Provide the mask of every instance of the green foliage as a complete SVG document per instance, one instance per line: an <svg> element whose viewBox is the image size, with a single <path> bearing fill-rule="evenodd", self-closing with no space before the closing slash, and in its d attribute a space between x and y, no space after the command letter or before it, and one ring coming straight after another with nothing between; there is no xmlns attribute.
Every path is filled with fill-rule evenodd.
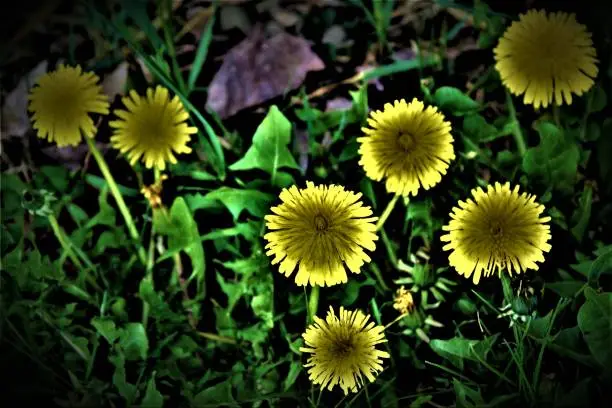
<svg viewBox="0 0 612 408"><path fill-rule="evenodd" d="M434 103L443 111L447 111L455 116L462 116L475 111L481 108L479 104L460 90L456 88L445 86L437 88L433 96Z"/></svg>
<svg viewBox="0 0 612 408"><path fill-rule="evenodd" d="M271 175L273 185L277 182L278 170L281 168L299 168L291 153L287 147L291 139L291 124L276 106L272 106L262 123L258 127L253 138L252 145L241 159L229 166L229 169L235 171L241 170L260 169L265 171Z"/></svg>
<svg viewBox="0 0 612 408"><path fill-rule="evenodd" d="M609 114L611 69L602 66L595 86L570 105L536 110L503 90L492 59L474 70L455 76L453 66L465 43L489 53L514 16L502 15L485 2L436 1L453 11L426 23L431 32L406 42L399 37L407 20L426 11L407 9L390 1L372 2L352 1L358 16L353 23L338 22L341 7L270 9L271 17L283 23L295 12L294 32L315 33L341 28L354 44L353 34L366 33L367 62L353 60L363 53L349 45L337 46L338 61L327 61L322 83L313 84L311 75L301 89L262 107L268 110L260 124L252 124L261 107L224 122L200 108L198 95L206 91L204 80L230 44L218 45L218 30L242 10L215 4L184 19L184 8L166 0L150 4L140 1L117 3L83 2L83 16L69 21L70 29L89 35L79 47L95 42L92 61L74 61L102 76L130 53L127 90L162 84L182 101L199 132L190 143L194 154L178 156L157 202L144 199L141 189L161 174L122 162L121 154L105 153L119 190L138 229L133 240L111 185L86 158L70 159L81 168L52 165L24 143L23 163L8 142L0 179L0 345L3 349L1 365L11 371L7 391L28 384L17 400L27 403L37 398L63 406L218 407L426 407L597 406L612 378L611 207L612 185L612 121ZM314 296L282 274L267 255L265 218L278 203L281 189L307 182L340 184L361 194L379 218L391 200L383 185L364 176L360 161L358 138L371 110L400 97L438 107L452 125L456 157L439 185L399 200L381 229L371 259L343 285L321 288L317 315L323 318L329 306L360 309L385 328L386 342L376 346L390 353L375 381L349 397L310 385L302 348ZM517 184L546 207L542 216L551 216L552 249L538 271L530 270L499 282L496 274L475 286L452 269L440 238L456 200L466 200L470 189L497 181ZM325 108L331 97L347 103L343 109ZM597 50L600 61L610 60L605 50ZM338 81L325 76L335 71L345 80ZM238 83L253 72L237 72ZM99 127L104 134L107 119L102 116ZM142 262L138 248L147 254Z"/></svg>
<svg viewBox="0 0 612 408"><path fill-rule="evenodd" d="M575 141L570 139L569 135L561 129L549 122L544 121L535 125L541 141L537 147L529 148L523 158L522 167L526 174L536 182L553 188L564 194L570 194L574 191L574 187L577 174L580 157L580 151Z"/></svg>

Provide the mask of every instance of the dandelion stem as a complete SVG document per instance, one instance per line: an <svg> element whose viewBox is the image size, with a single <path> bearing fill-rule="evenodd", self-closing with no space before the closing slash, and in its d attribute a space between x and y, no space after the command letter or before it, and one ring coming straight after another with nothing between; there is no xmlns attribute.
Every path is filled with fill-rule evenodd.
<svg viewBox="0 0 612 408"><path fill-rule="evenodd" d="M518 120L516 115L516 111L510 94L506 89L506 102L510 117L510 121L513 125L512 126L512 133L516 142L518 151L522 157L526 153L527 147L524 136L521 129L520 124Z"/></svg>
<svg viewBox="0 0 612 408"><path fill-rule="evenodd" d="M319 286L313 286L311 290L309 299L308 306L309 321L312 322L314 321L314 316L316 316L318 308L319 298L319 294L320 290Z"/></svg>
<svg viewBox="0 0 612 408"><path fill-rule="evenodd" d="M378 283L384 291L389 291L390 289L389 288L384 281L382 277L381 271L375 263L371 263L370 266L371 271L373 272L378 282Z"/></svg>
<svg viewBox="0 0 612 408"><path fill-rule="evenodd" d="M408 312L406 313L400 314L398 317L386 325L384 326L384 330L386 330L394 324L402 319L408 315L409 314Z"/></svg>
<svg viewBox="0 0 612 408"><path fill-rule="evenodd" d="M217 334L206 332L202 332L198 331L197 334L202 337L207 339L224 343L229 344L237 344L236 340L232 338L223 336L221 336Z"/></svg>
<svg viewBox="0 0 612 408"><path fill-rule="evenodd" d="M376 225L376 231L379 231L383 226L389 216L394 208L400 196L399 194L395 194L391 200L387 205L379 219Z"/></svg>
<svg viewBox="0 0 612 408"><path fill-rule="evenodd" d="M147 265L147 255L140 241L140 237L130 212L112 175L107 164L92 138L86 138L84 139L86 140L90 150L96 161L105 179L123 217L129 232L131 238L137 246L138 255L143 265Z"/></svg>
<svg viewBox="0 0 612 408"><path fill-rule="evenodd" d="M77 256L73 250L70 243L61 227L60 227L56 217L51 213L47 218L56 237L68 257L79 270L83 270L84 268L83 264ZM91 285L95 289L100 292L103 291L94 279L89 273L86 273L85 276L87 280Z"/></svg>
<svg viewBox="0 0 612 408"><path fill-rule="evenodd" d="M48 220L57 239L69 258L74 264L77 268L82 269L83 265L74 252L66 240L64 233L58 223L56 217L52 214L48 215Z"/></svg>

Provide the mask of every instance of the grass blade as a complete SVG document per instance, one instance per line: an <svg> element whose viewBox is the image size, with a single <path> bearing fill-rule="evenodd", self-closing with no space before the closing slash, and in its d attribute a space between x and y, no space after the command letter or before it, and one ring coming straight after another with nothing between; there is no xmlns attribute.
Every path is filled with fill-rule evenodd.
<svg viewBox="0 0 612 408"><path fill-rule="evenodd" d="M205 32L201 35L197 50L189 75L187 83L187 90L188 94L193 91L196 81L206 60L209 48L212 38L213 27L216 19L216 6L214 6L213 13L207 25Z"/></svg>

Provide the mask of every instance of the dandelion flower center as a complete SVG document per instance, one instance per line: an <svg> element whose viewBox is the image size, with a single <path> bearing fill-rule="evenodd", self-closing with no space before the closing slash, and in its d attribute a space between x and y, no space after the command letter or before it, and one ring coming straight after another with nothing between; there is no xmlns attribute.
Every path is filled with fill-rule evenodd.
<svg viewBox="0 0 612 408"><path fill-rule="evenodd" d="M503 35L494 51L497 69L505 86L515 95L524 94L524 103L533 104L535 108L546 107L553 102L557 105L572 103L572 93L580 95L590 89L598 72L596 54L591 37L585 26L578 23L574 14L559 12L548 14L544 11L529 10L526 14L521 15L519 21L512 23Z"/></svg>
<svg viewBox="0 0 612 408"><path fill-rule="evenodd" d="M518 185L511 191L509 183L502 185L496 182L495 186L489 186L486 192L479 188L472 190L474 201L470 199L466 202L460 201L459 206L453 209L450 223L442 228L449 233L441 237L442 241L449 242L443 249L453 251L449 257L449 263L456 269L458 273L467 277L473 276L474 283L478 283L482 275L487 276L506 269L508 273L521 273L527 269L538 269L536 262L544 262L543 252L550 251L550 227L546 224L551 217L540 218L540 214L544 211L544 207L536 203L534 197L525 193L518 194Z"/></svg>
<svg viewBox="0 0 612 408"><path fill-rule="evenodd" d="M266 216L267 227L271 230L264 237L268 242L266 246L268 256L275 255L272 264L280 263L279 271L289 277L297 267L295 280L298 285L329 286L347 282L347 270L358 274L362 265L370 260L364 249L374 251L376 238L374 221L378 218L372 216L371 208L363 206L360 200L361 194L344 190L340 185L316 186L308 181L306 189L299 189L295 186L283 190L280 195L282 204L270 210L275 214Z"/></svg>
<svg viewBox="0 0 612 408"><path fill-rule="evenodd" d="M314 221L315 225L315 229L320 232L325 232L328 230L329 224L328 220L323 215L319 214L318 213L315 217Z"/></svg>
<svg viewBox="0 0 612 408"><path fill-rule="evenodd" d="M331 350L332 354L339 358L345 358L351 354L354 350L354 346L350 339L340 339L332 346Z"/></svg>
<svg viewBox="0 0 612 408"><path fill-rule="evenodd" d="M384 327L376 325L372 322L368 322L371 316L364 314L360 311L349 311L341 307L339 317L331 307L325 320L315 317L315 322L309 326L303 336L306 345L299 350L303 352L311 353L305 366L308 370L310 380L315 384L320 384L322 388L327 387L330 391L338 384L346 395L349 391L356 392L364 383L364 376L372 383L375 379L375 375L382 370L382 358L390 358L389 353L375 349L377 344L386 342L384 335Z"/></svg>
<svg viewBox="0 0 612 408"><path fill-rule="evenodd" d="M400 132L400 135L398 141L400 145L400 146L404 151L408 152L412 151L416 143L415 137L410 133L408 132Z"/></svg>
<svg viewBox="0 0 612 408"><path fill-rule="evenodd" d="M368 119L369 128L361 128L366 136L357 138L361 158L359 162L370 179L380 181L384 179L387 191L404 195L416 195L420 188L428 189L439 183L455 156L452 144L453 138L450 133L451 125L435 107L430 106L426 108L424 104L416 99L409 103L402 99L392 104L386 103L383 111L373 111Z"/></svg>

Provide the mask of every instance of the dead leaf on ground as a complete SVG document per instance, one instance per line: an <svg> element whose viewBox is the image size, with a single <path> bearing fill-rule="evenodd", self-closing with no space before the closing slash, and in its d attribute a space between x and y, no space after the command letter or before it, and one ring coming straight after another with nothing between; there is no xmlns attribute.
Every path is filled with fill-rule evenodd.
<svg viewBox="0 0 612 408"><path fill-rule="evenodd" d="M128 76L129 65L125 60L116 67L114 71L105 76L102 82L102 86L104 93L108 96L110 101L112 102L118 94L122 96L126 93L125 92Z"/></svg>
<svg viewBox="0 0 612 408"><path fill-rule="evenodd" d="M87 145L83 143L79 144L81 145L73 146L59 147L55 145L42 148L41 151L47 156L71 170L79 170L83 165L84 158L89 154L89 149ZM103 153L109 149L108 145L96 142L98 149Z"/></svg>
<svg viewBox="0 0 612 408"><path fill-rule="evenodd" d="M48 63L46 60L39 63L36 67L20 80L16 88L7 95L2 106L2 112L1 135L2 139L10 137L21 137L30 129L31 125L30 119L28 113L28 95L30 89L39 77L47 72L48 68Z"/></svg>
<svg viewBox="0 0 612 408"><path fill-rule="evenodd" d="M299 14L279 7L275 7L270 10L271 16L280 24L285 27L290 27L295 25L301 22L302 18Z"/></svg>
<svg viewBox="0 0 612 408"><path fill-rule="evenodd" d="M186 14L187 20L179 32L174 38L175 42L178 42L186 33L192 33L196 37L196 41L198 41L207 24L212 16L214 11L213 7L195 7L187 9Z"/></svg>
<svg viewBox="0 0 612 408"><path fill-rule="evenodd" d="M336 47L347 47L353 45L353 40L346 38L346 33L343 27L339 25L331 25L324 33L322 39L322 43L332 45Z"/></svg>
<svg viewBox="0 0 612 408"><path fill-rule="evenodd" d="M349 99L342 97L337 97L327 101L326 107L325 111L327 112L331 111L344 110L351 109L352 107L352 103Z"/></svg>
<svg viewBox="0 0 612 408"><path fill-rule="evenodd" d="M261 26L256 26L251 35L234 47L226 54L223 64L214 77L210 85L206 105L219 114L220 118L227 118L245 108L257 105L298 87L304 80L308 72L323 70L325 66L321 59L311 50L307 42L302 38L282 32L267 39Z"/></svg>
<svg viewBox="0 0 612 408"><path fill-rule="evenodd" d="M234 6L228 6L226 7L222 7L220 11L220 21L221 27L223 31L227 31L231 29L236 28L242 31L246 36L251 31L252 27L251 21L246 13L243 8Z"/></svg>

